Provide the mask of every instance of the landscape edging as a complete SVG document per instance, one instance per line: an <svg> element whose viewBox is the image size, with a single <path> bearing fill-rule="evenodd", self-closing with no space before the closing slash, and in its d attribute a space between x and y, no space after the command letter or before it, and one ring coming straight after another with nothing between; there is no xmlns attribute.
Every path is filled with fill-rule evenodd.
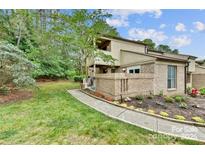
<svg viewBox="0 0 205 154"><path fill-rule="evenodd" d="M96 96L84 91L85 90L80 89L80 91L92 97L105 102L110 104L116 106L127 109L133 111L144 114L155 117L170 121L180 123L191 125L196 126L205 127L205 124L195 122L189 121L185 121L179 120L172 118L164 117L160 115L156 114L152 114L148 112L138 110L129 108L128 107L124 107L119 104L112 103L112 102Z"/></svg>

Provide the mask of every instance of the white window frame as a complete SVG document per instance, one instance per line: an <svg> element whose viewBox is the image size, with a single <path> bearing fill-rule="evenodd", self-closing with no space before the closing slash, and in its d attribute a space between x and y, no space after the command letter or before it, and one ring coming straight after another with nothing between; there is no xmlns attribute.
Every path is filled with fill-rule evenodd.
<svg viewBox="0 0 205 154"><path fill-rule="evenodd" d="M176 90L177 88L177 66L173 65L168 65L167 68L167 89L170 90ZM171 77L169 77L169 67L173 68L171 70L171 76L170 74ZM173 75L173 71L172 73L173 69L175 72L175 77L172 77ZM169 80L171 80L171 86L170 88L169 86ZM175 83L173 87L172 86L173 85L172 82L174 82Z"/></svg>
<svg viewBox="0 0 205 154"><path fill-rule="evenodd" d="M135 69L139 69L139 73L141 72L141 68L138 64L138 66L134 66L130 67L127 68L127 73L132 74L139 74L137 73L134 72ZM129 73L131 69L132 71L133 69L133 73Z"/></svg>

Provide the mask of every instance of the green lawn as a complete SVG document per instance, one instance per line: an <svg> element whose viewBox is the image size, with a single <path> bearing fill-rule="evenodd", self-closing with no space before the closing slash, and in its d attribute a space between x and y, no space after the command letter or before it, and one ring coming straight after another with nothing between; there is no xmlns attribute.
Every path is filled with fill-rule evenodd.
<svg viewBox="0 0 205 154"><path fill-rule="evenodd" d="M119 121L111 119L81 103L66 92L66 89L79 88L78 84L71 82L52 82L50 83L46 83L39 85L40 89L35 91L35 95L33 99L5 105L0 105L0 144L198 144L200 143L187 140L176 139L168 136L157 136L157 134Z"/></svg>

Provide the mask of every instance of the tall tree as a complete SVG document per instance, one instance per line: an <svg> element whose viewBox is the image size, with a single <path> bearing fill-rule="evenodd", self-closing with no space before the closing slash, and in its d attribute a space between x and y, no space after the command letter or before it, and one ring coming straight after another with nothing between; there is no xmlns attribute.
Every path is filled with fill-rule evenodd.
<svg viewBox="0 0 205 154"><path fill-rule="evenodd" d="M167 45L166 45L161 44L157 46L157 50L164 52L168 52L171 53L172 51L172 49Z"/></svg>
<svg viewBox="0 0 205 154"><path fill-rule="evenodd" d="M87 10L74 10L69 16L64 14L63 18L63 22L65 23L66 20L66 22L68 27L65 27L64 23L64 29L65 28L67 28L66 33L65 32L63 38L67 40L70 45L75 52L80 62L81 74L87 74L87 63L89 58L93 58L96 56L101 56L106 62L106 60L111 61L113 60L111 56L99 54L95 43L97 39L103 35L107 34L112 35L118 35L118 34L114 28L109 26L106 22L105 19L111 17L111 15L100 10L89 11Z"/></svg>
<svg viewBox="0 0 205 154"><path fill-rule="evenodd" d="M156 45L152 40L153 39L144 39L142 42L148 45L148 48L154 50Z"/></svg>

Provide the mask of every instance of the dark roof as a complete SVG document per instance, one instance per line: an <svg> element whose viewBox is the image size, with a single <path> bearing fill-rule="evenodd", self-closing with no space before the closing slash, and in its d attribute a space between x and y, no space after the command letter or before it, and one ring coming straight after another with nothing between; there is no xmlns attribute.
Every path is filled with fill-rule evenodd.
<svg viewBox="0 0 205 154"><path fill-rule="evenodd" d="M133 43L140 44L142 45L147 46L147 44L140 41L131 40L120 37L107 35L103 35L103 37L105 37L115 39L124 41Z"/></svg>

